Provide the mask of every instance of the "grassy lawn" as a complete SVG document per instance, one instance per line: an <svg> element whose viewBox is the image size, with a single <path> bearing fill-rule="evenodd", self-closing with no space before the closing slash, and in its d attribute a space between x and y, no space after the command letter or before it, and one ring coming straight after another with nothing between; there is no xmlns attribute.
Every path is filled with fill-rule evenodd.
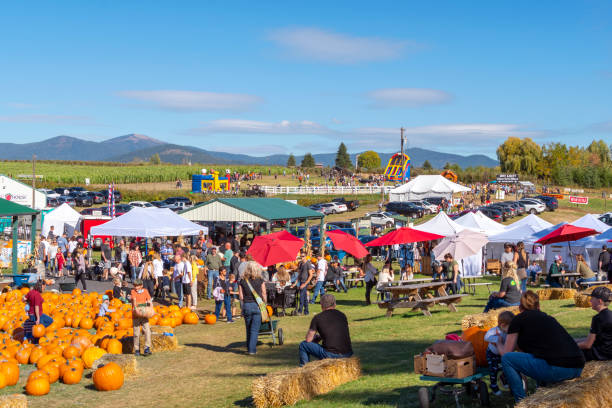
<svg viewBox="0 0 612 408"><path fill-rule="evenodd" d="M223 322L213 325L179 326L176 331L181 348L175 351L157 353L150 357L139 359L140 369L138 375L127 380L120 391L100 393L91 388L91 378L85 378L77 385L53 384L48 395L41 397L28 397L29 407L97 407L120 406L147 407L155 406L172 407L204 407L251 406L250 383L256 377L271 372L296 366L298 359L297 348L308 328L313 313L321 310L316 304L308 316L281 318L280 326L285 331L285 345L270 347L271 338L263 338L256 357L244 354L244 324L242 320L232 325ZM344 385L330 393L297 405L305 407L418 407L417 391L419 387L433 384L421 382L413 372L413 356L449 332L460 333L460 322L463 315L481 312L488 295L484 287L474 296L464 298L457 313L450 313L444 306L436 306L430 319L418 312L400 311L390 318L384 317L384 311L373 305L363 306L364 288L357 288L337 295L339 309L348 315L354 352L362 361L364 375L361 379ZM576 337L586 335L594 311L574 308L573 301L547 301L542 303L544 311L553 315ZM23 366L18 386L2 388L0 394L20 393L32 366ZM512 406L511 396L507 393L500 397L492 397L493 406ZM451 399L442 396L435 406L444 407L454 405ZM463 398L464 406L478 406L468 404L469 399ZM213 303L205 303L203 307L210 309Z"/></svg>

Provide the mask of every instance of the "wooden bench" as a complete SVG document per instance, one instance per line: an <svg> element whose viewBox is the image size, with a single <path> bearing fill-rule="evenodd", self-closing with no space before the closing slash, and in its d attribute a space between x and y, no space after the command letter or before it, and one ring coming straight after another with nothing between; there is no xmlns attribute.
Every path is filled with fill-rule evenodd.
<svg viewBox="0 0 612 408"><path fill-rule="evenodd" d="M476 287L479 286L486 286L487 289L490 294L491 292L490 288L493 284L490 282L477 282L475 283L467 283L465 286L471 290L472 295L475 295Z"/></svg>
<svg viewBox="0 0 612 408"><path fill-rule="evenodd" d="M610 282L607 280L601 280L601 281L583 282L579 283L581 287L588 288L592 286L599 285L607 284Z"/></svg>
<svg viewBox="0 0 612 408"><path fill-rule="evenodd" d="M454 295L450 295L426 298L415 300L411 298L394 299L392 300L377 302L378 306L383 309L392 310L396 308L409 308L413 310L420 310L424 315L429 317L431 316L430 307L437 304L446 305L452 313L457 311L455 304L460 302L462 297L469 296L466 294L456 294Z"/></svg>
<svg viewBox="0 0 612 408"><path fill-rule="evenodd" d="M358 283L361 283L362 288L365 284L364 282L365 282L364 278L353 278L351 279L345 279L345 281L348 287L351 288L356 287Z"/></svg>
<svg viewBox="0 0 612 408"><path fill-rule="evenodd" d="M392 286L381 288L381 295L387 293L391 294L392 298L388 300L377 302L380 308L387 309L386 317L391 317L395 308L410 308L413 310L420 310L426 316L431 316L429 309L432 305L441 304L448 306L450 311L455 312L456 310L455 303L459 303L463 296L469 296L465 294L448 295L445 289L449 282L429 282L427 283L422 283L396 286Z"/></svg>

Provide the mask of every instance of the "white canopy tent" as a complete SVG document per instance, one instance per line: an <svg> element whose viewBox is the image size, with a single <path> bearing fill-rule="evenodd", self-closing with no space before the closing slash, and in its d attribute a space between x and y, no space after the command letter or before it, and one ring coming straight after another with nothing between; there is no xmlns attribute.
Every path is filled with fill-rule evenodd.
<svg viewBox="0 0 612 408"><path fill-rule="evenodd" d="M599 220L595 215L591 214L587 214L570 224L578 227L589 228L593 229L601 233L606 231L611 228L611 227Z"/></svg>
<svg viewBox="0 0 612 408"><path fill-rule="evenodd" d="M508 229L515 228L519 226L525 225L525 224L533 226L538 229L538 231L548 228L552 227L553 225L534 214L530 214L525 217L511 224L506 227Z"/></svg>
<svg viewBox="0 0 612 408"><path fill-rule="evenodd" d="M432 219L422 224L413 227L414 229L446 236L452 236L457 234L462 231L467 229L471 230L471 228L467 228L450 219L445 212L441 211ZM480 253L464 258L461 263L461 276L465 277L474 276L478 276L482 274L482 254Z"/></svg>
<svg viewBox="0 0 612 408"><path fill-rule="evenodd" d="M416 177L409 182L403 185L393 189L389 193L389 197L390 201L403 201L424 199L430 197L444 197L451 200L453 193L467 192L471 191L469 188L453 182L439 175L421 175Z"/></svg>
<svg viewBox="0 0 612 408"><path fill-rule="evenodd" d="M472 212L467 213L460 217L455 220L456 223L464 227L472 229L476 231L482 232L488 236L494 235L502 232L506 230L505 226L496 222L489 218L481 212L479 211L474 213Z"/></svg>
<svg viewBox="0 0 612 408"><path fill-rule="evenodd" d="M91 228L91 235L101 235L151 238L164 236L197 235L203 230L207 235L207 228L189 221L167 208L146 208L136 207L125 214L101 225L97 226Z"/></svg>
<svg viewBox="0 0 612 408"><path fill-rule="evenodd" d="M533 253L533 246L536 239L532 238L534 234L542 230L530 224L524 224L513 228L509 228L505 231L494 235L489 236L489 242L486 246L487 259L499 259L504 250L503 245L507 242L515 244L521 241L524 242L526 251L529 253ZM543 254L542 257L538 260L543 260Z"/></svg>
<svg viewBox="0 0 612 408"><path fill-rule="evenodd" d="M42 235L46 237L48 235L51 228L53 226L55 236L60 235L65 232L69 237L73 235L74 231L78 226L81 215L66 203L63 204L46 214L44 218L42 229Z"/></svg>

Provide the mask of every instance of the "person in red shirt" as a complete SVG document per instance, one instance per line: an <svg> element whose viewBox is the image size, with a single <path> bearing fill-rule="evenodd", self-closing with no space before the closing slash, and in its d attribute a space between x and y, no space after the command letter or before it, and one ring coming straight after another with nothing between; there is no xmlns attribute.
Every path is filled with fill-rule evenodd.
<svg viewBox="0 0 612 408"><path fill-rule="evenodd" d="M31 290L24 296L24 300L27 304L29 319L24 324L24 336L29 339L33 339L32 332L32 327L37 324L42 324L46 327L50 326L53 322L53 319L49 316L43 313L43 304L44 300L41 294L44 290L45 286L44 281L38 281L32 290ZM37 342L38 338L34 340Z"/></svg>

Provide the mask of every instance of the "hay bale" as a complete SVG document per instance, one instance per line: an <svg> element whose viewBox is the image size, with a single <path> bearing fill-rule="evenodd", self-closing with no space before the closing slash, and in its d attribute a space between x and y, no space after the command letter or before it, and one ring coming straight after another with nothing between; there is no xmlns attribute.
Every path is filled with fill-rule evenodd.
<svg viewBox="0 0 612 408"><path fill-rule="evenodd" d="M299 401L304 399L308 400L318 395L326 393L340 385L361 377L361 367L359 361L356 357L341 359L325 359L309 363L303 367L272 373L254 380L252 384L252 389L254 405L258 408L279 407L287 405L293 405Z"/></svg>
<svg viewBox="0 0 612 408"><path fill-rule="evenodd" d="M100 358L94 362L93 367L99 367L111 362L117 363L121 368L125 376L128 377L135 375L137 371L137 362L135 356L132 354L113 354L107 353Z"/></svg>
<svg viewBox="0 0 612 408"><path fill-rule="evenodd" d="M596 287L600 287L602 286L607 287L612 290L612 284L605 285L598 285L590 287L576 294L574 298L575 306L581 308L591 308L590 301L590 297L585 295L591 293Z"/></svg>
<svg viewBox="0 0 612 408"><path fill-rule="evenodd" d="M170 336L162 334L156 333L152 333L151 338L152 352L158 352L165 351L174 350L178 348L178 341L176 335ZM126 336L121 339L122 346L122 353L126 354L130 354L134 352L133 344L134 340L133 336ZM139 350L142 352L145 346L144 344L145 342L144 335L140 335L140 343Z"/></svg>
<svg viewBox="0 0 612 408"><path fill-rule="evenodd" d="M170 333L174 334L174 330L172 327L168 326L161 326L153 325L155 326L150 326L152 335L153 334L157 334Z"/></svg>
<svg viewBox="0 0 612 408"><path fill-rule="evenodd" d="M492 310L486 313L481 313L469 315L465 315L462 319L462 330L467 330L468 328L476 326L480 328L489 328L497 326L497 319L499 314L504 311L510 311L515 314L519 313L518 306L511 306Z"/></svg>
<svg viewBox="0 0 612 408"><path fill-rule="evenodd" d="M539 297L540 301L547 300L572 299L574 299L577 292L575 289L563 288L547 288L543 289L540 289L536 292Z"/></svg>
<svg viewBox="0 0 612 408"><path fill-rule="evenodd" d="M580 378L566 381L552 387L541 387L533 394L524 399L514 407L518 408L594 408L599 407L612 406L612 395L609 391L612 386L612 361L594 361L587 362Z"/></svg>
<svg viewBox="0 0 612 408"><path fill-rule="evenodd" d="M22 394L11 394L5 395L0 396L0 408L27 408L28 404L26 396Z"/></svg>

